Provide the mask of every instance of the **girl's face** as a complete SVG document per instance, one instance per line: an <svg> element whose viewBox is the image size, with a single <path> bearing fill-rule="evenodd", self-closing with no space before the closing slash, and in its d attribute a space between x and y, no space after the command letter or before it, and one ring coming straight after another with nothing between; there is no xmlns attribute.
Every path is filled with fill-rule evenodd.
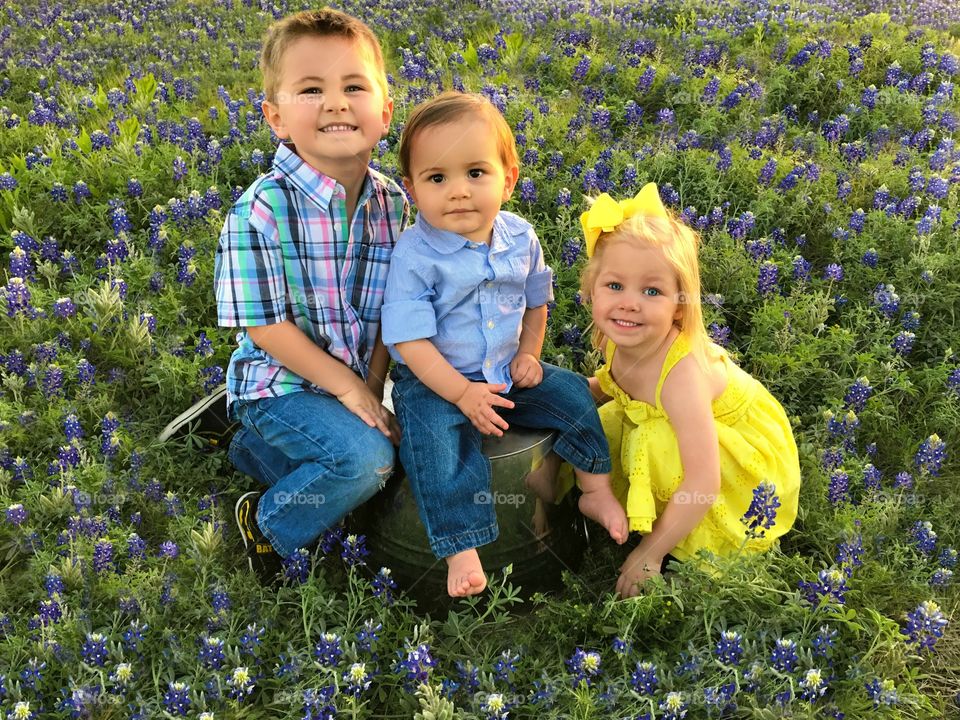
<svg viewBox="0 0 960 720"><path fill-rule="evenodd" d="M599 330L620 348L656 348L663 342L681 316L681 296L676 275L659 249L643 246L631 240L613 240L603 251L592 292L592 317Z"/></svg>

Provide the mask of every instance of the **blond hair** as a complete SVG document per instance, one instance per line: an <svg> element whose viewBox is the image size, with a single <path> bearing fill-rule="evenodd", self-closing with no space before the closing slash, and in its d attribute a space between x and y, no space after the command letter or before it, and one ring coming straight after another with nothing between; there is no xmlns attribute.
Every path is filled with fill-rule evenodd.
<svg viewBox="0 0 960 720"><path fill-rule="evenodd" d="M398 160L401 172L404 177L410 178L411 166L412 144L417 135L427 128L450 123L468 115L481 118L489 122L497 137L497 145L500 158L505 169L520 165L514 135L507 121L496 107L485 97L478 94L447 91L417 106L407 118L402 134L398 151Z"/></svg>
<svg viewBox="0 0 960 720"><path fill-rule="evenodd" d="M302 11L288 16L274 23L268 28L261 51L260 66L266 99L275 103L281 80L281 69L284 54L291 44L302 37L340 37L359 44L368 52L376 73L375 79L385 99L388 95L385 65L379 41L370 28L360 20L340 11L326 7L318 10Z"/></svg>
<svg viewBox="0 0 960 720"><path fill-rule="evenodd" d="M638 214L626 219L612 232L602 233L597 240L594 253L581 275L581 295L586 302L590 301L605 250L613 242L624 241L659 250L674 273L678 286L678 302L682 316L674 323L686 338L696 361L704 368L713 347L704 325L701 303L701 291L698 254L700 237L694 230L672 217L666 219ZM606 339L598 328L594 327L592 338L594 347L604 351Z"/></svg>

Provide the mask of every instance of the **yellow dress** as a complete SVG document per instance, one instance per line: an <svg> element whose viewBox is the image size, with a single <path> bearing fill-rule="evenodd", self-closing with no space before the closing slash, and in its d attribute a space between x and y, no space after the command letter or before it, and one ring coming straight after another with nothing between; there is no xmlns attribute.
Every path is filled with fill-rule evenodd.
<svg viewBox="0 0 960 720"><path fill-rule="evenodd" d="M703 519L670 554L684 561L703 549L718 555L732 554L743 546L746 551L764 551L793 526L797 513L800 478L798 454L789 421L781 405L762 384L736 365L723 349L716 347L727 369L728 385L712 405L719 442L721 478L719 496ZM676 337L667 354L656 387L655 406L629 397L609 375L616 346L608 342L606 364L595 372L601 388L612 399L598 410L611 451L613 491L626 510L631 530L647 534L684 477L676 436L659 399L664 380L679 360L690 352L687 339L681 334ZM775 485L780 502L774 525L760 538L746 539L746 526L740 521L752 502L754 489L765 480Z"/></svg>

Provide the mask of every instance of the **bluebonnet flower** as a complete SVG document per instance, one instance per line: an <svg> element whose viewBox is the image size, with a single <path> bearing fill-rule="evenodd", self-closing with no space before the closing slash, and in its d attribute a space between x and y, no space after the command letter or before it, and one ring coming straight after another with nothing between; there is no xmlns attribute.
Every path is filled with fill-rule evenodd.
<svg viewBox="0 0 960 720"><path fill-rule="evenodd" d="M485 715L487 720L503 720L507 718L512 704L505 699L502 693L489 693L482 704L480 709Z"/></svg>
<svg viewBox="0 0 960 720"><path fill-rule="evenodd" d="M895 688L894 680L885 680L881 682L879 678L874 678L870 683L866 683L865 687L868 696L873 702L873 707L876 711L882 704L889 707L895 705L899 702L899 696Z"/></svg>
<svg viewBox="0 0 960 720"><path fill-rule="evenodd" d="M794 670L798 661L797 648L796 642L790 639L778 638L775 643L775 647L771 654L770 661L775 670L785 673L792 673Z"/></svg>
<svg viewBox="0 0 960 720"><path fill-rule="evenodd" d="M166 540L160 544L158 555L163 558L170 559L176 559L179 555L179 548L175 542L171 540Z"/></svg>
<svg viewBox="0 0 960 720"><path fill-rule="evenodd" d="M220 638L203 635L198 640L198 659L207 669L221 669L226 660L224 646L224 641Z"/></svg>
<svg viewBox="0 0 960 720"><path fill-rule="evenodd" d="M177 716L187 716L191 705L191 701L189 696L190 688L186 683L180 682L170 682L163 698L164 705L168 713Z"/></svg>
<svg viewBox="0 0 960 720"><path fill-rule="evenodd" d="M114 562L114 549L112 543L108 540L99 540L94 547L93 560L93 566L96 573L100 573L111 568Z"/></svg>
<svg viewBox="0 0 960 720"><path fill-rule="evenodd" d="M822 671L816 668L810 668L804 675L798 684L803 691L800 697L809 702L814 702L825 694L827 689L827 683Z"/></svg>
<svg viewBox="0 0 960 720"><path fill-rule="evenodd" d="M520 658L519 654L514 654L509 650L504 650L494 663L494 676L499 681L509 683L513 675L517 671L516 664Z"/></svg>
<svg viewBox="0 0 960 720"><path fill-rule="evenodd" d="M373 619L369 619L364 622L363 627L356 633L357 641L357 647L361 650L368 652L372 651L372 644L379 639L378 632L382 630L382 622L375 625Z"/></svg>
<svg viewBox="0 0 960 720"><path fill-rule="evenodd" d="M87 664L102 667L105 663L107 656L106 637L100 633L88 633L82 645L81 652L83 659Z"/></svg>
<svg viewBox="0 0 960 720"><path fill-rule="evenodd" d="M569 189L564 187L559 190L556 202L560 206L564 207L568 207L571 205L572 201L571 193Z"/></svg>
<svg viewBox="0 0 960 720"><path fill-rule="evenodd" d="M75 305L69 297L63 297L56 300L53 307L53 315L58 318L65 319L71 318L76 314L77 310Z"/></svg>
<svg viewBox="0 0 960 720"><path fill-rule="evenodd" d="M414 688L429 680L431 670L436 666L437 662L432 656L428 644L423 643L414 648L408 646L405 659L402 652L398 650L398 656L402 658L397 664L396 670L401 673L407 686Z"/></svg>
<svg viewBox="0 0 960 720"><path fill-rule="evenodd" d="M366 563L364 559L369 554L369 550L365 546L365 535L350 534L343 539L341 557L349 567L360 566L365 566Z"/></svg>
<svg viewBox="0 0 960 720"><path fill-rule="evenodd" d="M949 622L936 602L929 600L921 602L914 611L906 614L907 623L905 627L901 629L901 633L908 637L907 642L918 646L918 649L932 650L938 639L942 637L944 629Z"/></svg>
<svg viewBox="0 0 960 720"><path fill-rule="evenodd" d="M232 672L226 680L226 684L229 688L228 694L232 699L241 701L251 694L255 686L247 666L237 666Z"/></svg>
<svg viewBox="0 0 960 720"><path fill-rule="evenodd" d="M582 82L589 72L591 65L591 59L589 55L583 55L578 62L573 71L572 76L573 81Z"/></svg>
<svg viewBox="0 0 960 720"><path fill-rule="evenodd" d="M941 468L946 456L946 444L937 434L933 434L922 442L915 456L914 461L919 471L936 477L940 475Z"/></svg>
<svg viewBox="0 0 960 720"><path fill-rule="evenodd" d="M805 282L809 281L811 273L811 263L801 255L795 255L792 262L792 275L794 279L800 282Z"/></svg>
<svg viewBox="0 0 960 720"><path fill-rule="evenodd" d="M132 559L145 559L146 543L137 533L130 533L127 539L127 550L128 556Z"/></svg>
<svg viewBox="0 0 960 720"><path fill-rule="evenodd" d="M571 238L566 241L562 247L561 260L566 267L570 267L575 264L582 250L582 246L579 240L575 238Z"/></svg>
<svg viewBox="0 0 960 720"><path fill-rule="evenodd" d="M940 564L945 567L951 568L955 566L957 562L958 554L957 550L951 547L947 547L942 550L938 559Z"/></svg>
<svg viewBox="0 0 960 720"><path fill-rule="evenodd" d="M149 626L140 624L139 620L132 620L128 628L123 631L122 638L123 644L126 649L132 652L139 654L139 649L140 643L144 641L145 637L145 633Z"/></svg>
<svg viewBox="0 0 960 720"><path fill-rule="evenodd" d="M834 470L830 476L828 490L828 498L831 503L835 505L842 502L847 502L850 500L849 483L849 477L847 473L842 470Z"/></svg>
<svg viewBox="0 0 960 720"><path fill-rule="evenodd" d="M823 274L823 279L835 282L841 282L844 278L844 272L842 266L837 263L830 263L825 267Z"/></svg>
<svg viewBox="0 0 960 720"><path fill-rule="evenodd" d="M914 333L907 331L900 331L891 343L891 346L895 353L902 356L906 355L911 351L916 338Z"/></svg>
<svg viewBox="0 0 960 720"><path fill-rule="evenodd" d="M17 188L19 184L17 180L9 172L0 173L0 191L8 191Z"/></svg>
<svg viewBox="0 0 960 720"><path fill-rule="evenodd" d="M656 690L659 683L656 665L647 661L637 662L630 678L631 685L636 692L642 695L652 695Z"/></svg>
<svg viewBox="0 0 960 720"><path fill-rule="evenodd" d="M881 473L873 464L867 463L863 469L863 477L864 487L869 491L878 491L881 487Z"/></svg>
<svg viewBox="0 0 960 720"><path fill-rule="evenodd" d="M757 288L757 292L763 296L772 294L776 292L778 288L777 283L779 272L778 266L773 262L768 260L763 262L760 266L758 275Z"/></svg>
<svg viewBox="0 0 960 720"><path fill-rule="evenodd" d="M282 561L283 573L283 578L299 584L305 583L309 577L310 567L310 553L305 549L299 548Z"/></svg>
<svg viewBox="0 0 960 720"><path fill-rule="evenodd" d="M910 473L902 471L895 476L894 483L894 487L905 489L909 489L913 487L913 479Z"/></svg>
<svg viewBox="0 0 960 720"><path fill-rule="evenodd" d="M341 637L335 633L327 632L322 634L314 649L314 656L322 667L334 667L339 664L339 660L342 654L341 641Z"/></svg>
<svg viewBox="0 0 960 720"><path fill-rule="evenodd" d="M951 569L945 568L939 568L934 573L929 580L929 584L933 587L947 587L953 580L954 573Z"/></svg>
<svg viewBox="0 0 960 720"><path fill-rule="evenodd" d="M523 178L520 183L520 199L524 202L531 203L535 203L537 199L537 191L533 180L529 178Z"/></svg>
<svg viewBox="0 0 960 720"><path fill-rule="evenodd" d="M915 546L923 555L928 556L934 552L938 535L932 530L932 524L928 521L916 521L911 528L911 538Z"/></svg>
<svg viewBox="0 0 960 720"><path fill-rule="evenodd" d="M35 712L32 711L30 702L26 701L17 701L6 715L7 720L33 720L37 717Z"/></svg>
<svg viewBox="0 0 960 720"><path fill-rule="evenodd" d="M118 694L125 691L129 683L133 680L134 676L132 665L127 662L120 662L108 676L108 681L111 685L110 692L114 694Z"/></svg>
<svg viewBox="0 0 960 720"><path fill-rule="evenodd" d="M906 330L913 331L919 328L921 320L920 314L911 310L905 312L901 318L901 326Z"/></svg>
<svg viewBox="0 0 960 720"><path fill-rule="evenodd" d="M838 468L842 465L844 458L842 450L838 448L828 448L823 451L821 458L821 466L828 471Z"/></svg>
<svg viewBox="0 0 960 720"><path fill-rule="evenodd" d="M736 710L737 706L734 700L737 690L737 683L731 682L718 687L708 687L704 688L704 700L708 708L713 707L718 708L721 715L729 714Z"/></svg>
<svg viewBox="0 0 960 720"><path fill-rule="evenodd" d="M675 114L673 110L668 108L663 108L657 111L655 122L659 125L669 126L674 124L675 120Z"/></svg>
<svg viewBox="0 0 960 720"><path fill-rule="evenodd" d="M567 667L572 676L571 680L573 687L577 687L584 681L589 687L599 673L601 665L601 659L599 653L592 651L586 651L578 647L570 658L565 661Z"/></svg>
<svg viewBox="0 0 960 720"><path fill-rule="evenodd" d="M766 530L772 527L776 520L777 510L781 504L776 492L776 486L769 482L763 480L754 490L750 506L740 521L747 527L747 536L751 538L763 537Z"/></svg>
<svg viewBox="0 0 960 720"><path fill-rule="evenodd" d="M344 672L342 679L345 684L344 692L358 698L361 693L369 688L372 682L370 673L367 671L366 664L362 662L355 662Z"/></svg>
<svg viewBox="0 0 960 720"><path fill-rule="evenodd" d="M51 199L55 202L66 202L68 198L67 190L63 184L59 182L55 182L49 192Z"/></svg>
<svg viewBox="0 0 960 720"><path fill-rule="evenodd" d="M17 528L25 522L29 515L27 511L21 503L17 503L9 505L5 512L5 521Z"/></svg>
<svg viewBox="0 0 960 720"><path fill-rule="evenodd" d="M829 626L824 625L819 628L817 633L811 641L814 656L823 657L827 657L829 653L834 647L834 642L837 635L837 631L830 628Z"/></svg>
<svg viewBox="0 0 960 720"><path fill-rule="evenodd" d="M714 651L720 662L729 665L739 665L743 653L742 642L742 636L738 633L731 630L727 630L722 633L715 647Z"/></svg>
<svg viewBox="0 0 960 720"><path fill-rule="evenodd" d="M304 715L302 720L331 720L336 717L337 709L333 701L337 689L333 684L318 690L310 688L303 690L303 705Z"/></svg>
<svg viewBox="0 0 960 720"><path fill-rule="evenodd" d="M395 591L397 587L396 582L393 580L391 570L382 566L371 582L374 597L380 597L386 605L392 605L395 600Z"/></svg>
<svg viewBox="0 0 960 720"><path fill-rule="evenodd" d="M824 600L829 600L840 604L844 604L844 597L847 590L845 573L834 566L829 569L820 570L816 581L811 582L801 581L798 586L807 601L816 607Z"/></svg>
<svg viewBox="0 0 960 720"><path fill-rule="evenodd" d="M777 168L777 160L770 157L761 169L759 174L758 181L761 185L769 186L773 180L775 176Z"/></svg>
<svg viewBox="0 0 960 720"><path fill-rule="evenodd" d="M722 347L727 347L729 343L731 332L730 328L726 326L720 325L713 321L707 328L709 337L713 342Z"/></svg>
<svg viewBox="0 0 960 720"><path fill-rule="evenodd" d="M869 383L869 379L865 377L860 377L848 388L844 398L845 406L857 412L863 412L867 401L872 394L873 390Z"/></svg>
<svg viewBox="0 0 960 720"><path fill-rule="evenodd" d="M682 693L677 691L670 691L659 704L659 709L664 712L660 717L664 720L680 720L686 716L687 708L687 704Z"/></svg>

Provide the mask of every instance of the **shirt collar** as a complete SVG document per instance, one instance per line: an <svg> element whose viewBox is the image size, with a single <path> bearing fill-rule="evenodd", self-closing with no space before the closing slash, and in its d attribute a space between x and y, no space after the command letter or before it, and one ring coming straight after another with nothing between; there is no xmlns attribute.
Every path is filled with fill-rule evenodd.
<svg viewBox="0 0 960 720"><path fill-rule="evenodd" d="M324 210L328 208L332 199L336 197L342 201L345 197L345 190L340 183L316 169L297 155L290 143L279 143L273 162L274 169L277 174L286 178L303 194ZM365 203L372 191L373 185L369 169L368 168L358 200L358 207Z"/></svg>
<svg viewBox="0 0 960 720"><path fill-rule="evenodd" d="M436 228L428 223L422 214L418 214L416 219L415 224L426 244L438 253L443 255L452 254L463 247L473 245L477 245L481 243L474 243L460 234ZM489 253L494 254L508 249L509 245L507 241L507 229L499 213L494 222L493 232L489 246Z"/></svg>

